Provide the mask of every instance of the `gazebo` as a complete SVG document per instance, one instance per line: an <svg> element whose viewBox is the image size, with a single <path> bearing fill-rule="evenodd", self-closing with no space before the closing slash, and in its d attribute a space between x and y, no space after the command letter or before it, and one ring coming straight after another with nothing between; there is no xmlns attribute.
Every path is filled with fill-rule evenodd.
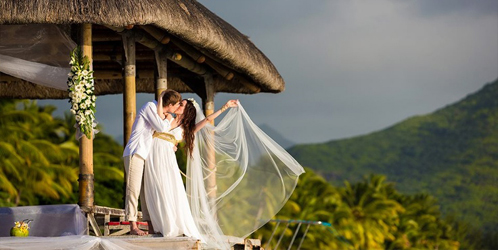
<svg viewBox="0 0 498 250"><path fill-rule="evenodd" d="M197 94L202 100L204 110L207 116L214 111L214 95L219 92L250 94L262 92L277 93L284 90L284 81L272 63L246 36L196 1L182 0L175 1L167 0L160 1L154 0L139 1L95 0L79 1L42 0L38 1L17 0L0 2L0 44L9 42L9 38L3 30L18 24L27 27L35 25L54 26L66 34L82 48L83 52L91 61L95 79L95 95L123 94L123 128L125 144L130 135L136 112L136 92L158 94L167 88ZM44 86L11 74L0 72L0 98L31 99L68 99L68 92L64 87ZM104 212L100 211L103 207L95 206L93 196L93 141L83 136L80 141L79 207L87 214L89 223L95 226L94 213L109 213L108 209ZM216 187L216 180L212 179L212 187ZM30 46L22 43L16 46Z"/></svg>

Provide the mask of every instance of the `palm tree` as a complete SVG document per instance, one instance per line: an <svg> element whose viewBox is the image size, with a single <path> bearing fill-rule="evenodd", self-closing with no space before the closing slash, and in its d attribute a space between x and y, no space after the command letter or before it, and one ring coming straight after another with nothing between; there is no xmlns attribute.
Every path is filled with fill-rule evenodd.
<svg viewBox="0 0 498 250"><path fill-rule="evenodd" d="M384 184L385 176L379 175L371 175L369 179L365 178L364 181L353 185L346 181L345 186L341 191L343 203L334 214L334 224L338 226L338 231L349 240L354 243L355 249L373 249L384 248L384 242L387 240L395 240L394 234L397 229L398 217L404 210L402 206L397 201L393 200L388 197L392 189L392 184Z"/></svg>
<svg viewBox="0 0 498 250"><path fill-rule="evenodd" d="M276 216L276 219L287 220L296 220L319 221L327 222L332 220L334 211L342 202L339 192L330 184L320 176L316 174L310 169L306 168L306 173L300 176L298 184L296 188L288 201ZM346 242L340 240L339 236L326 227L318 225L312 225L308 230L302 246L303 249L348 249L352 247ZM280 225L275 232L272 242L267 247L266 245L277 223L268 223L262 228L254 233L252 237L259 238L264 242L266 247L274 248L280 236L284 235L279 247L288 247L297 228L297 223L290 224L287 228L285 223ZM304 234L307 226L303 224L300 228L293 246L297 247Z"/></svg>
<svg viewBox="0 0 498 250"><path fill-rule="evenodd" d="M6 199L9 204L11 202L15 205L36 203L36 195L45 198L58 199L62 196L68 197L72 191L71 183L77 179L76 170L63 164L64 155L59 144L60 139L58 135L62 126L61 122L51 116L52 108L39 109L35 102L25 101L10 101L2 100L0 108L0 114L2 118L0 125L0 135L4 139L0 146L4 155L0 160L3 171L1 171L3 180L0 188L9 195ZM23 105L22 109L17 107Z"/></svg>
<svg viewBox="0 0 498 250"><path fill-rule="evenodd" d="M417 194L415 195L401 197L400 201L407 210L400 217L401 222L399 227L403 237L407 240L406 245L410 247L414 247L432 249L442 248L447 249L458 249L459 245L458 241L454 240L455 236L451 225L441 218L439 207L435 198L427 194Z"/></svg>

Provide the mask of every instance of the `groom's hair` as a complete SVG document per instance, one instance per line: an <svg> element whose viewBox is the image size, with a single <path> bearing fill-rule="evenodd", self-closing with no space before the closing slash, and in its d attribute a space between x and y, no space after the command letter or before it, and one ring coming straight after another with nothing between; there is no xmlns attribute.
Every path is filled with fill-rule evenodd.
<svg viewBox="0 0 498 250"><path fill-rule="evenodd" d="M170 89L168 89L163 92L165 92L162 98L163 98L163 107L167 107L170 104L174 105L174 104L178 103L181 99L181 95L177 91Z"/></svg>

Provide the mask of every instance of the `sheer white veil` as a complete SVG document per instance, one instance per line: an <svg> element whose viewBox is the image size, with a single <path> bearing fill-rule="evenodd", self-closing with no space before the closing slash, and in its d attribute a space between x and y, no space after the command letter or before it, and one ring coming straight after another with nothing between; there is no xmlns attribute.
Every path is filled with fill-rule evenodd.
<svg viewBox="0 0 498 250"><path fill-rule="evenodd" d="M201 233L207 236L208 244L216 242L216 248L227 248L227 240L225 236L246 237L269 221L282 207L289 198L297 184L298 176L304 172L302 166L288 153L253 123L240 103L238 107L230 109L217 126L207 125L196 134L193 155L188 158L187 169L187 191L193 216ZM197 111L196 122L203 120L204 116L201 109L195 104Z"/></svg>

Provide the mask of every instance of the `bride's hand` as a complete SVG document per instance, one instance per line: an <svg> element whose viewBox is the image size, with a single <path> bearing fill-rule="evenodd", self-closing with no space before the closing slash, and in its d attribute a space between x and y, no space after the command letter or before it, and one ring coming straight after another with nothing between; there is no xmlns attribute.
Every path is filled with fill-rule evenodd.
<svg viewBox="0 0 498 250"><path fill-rule="evenodd" d="M177 147L175 144L173 148L175 152L176 152L178 148Z"/></svg>
<svg viewBox="0 0 498 250"><path fill-rule="evenodd" d="M225 105L228 107L232 108L233 107L237 107L238 105L238 100L229 100Z"/></svg>

